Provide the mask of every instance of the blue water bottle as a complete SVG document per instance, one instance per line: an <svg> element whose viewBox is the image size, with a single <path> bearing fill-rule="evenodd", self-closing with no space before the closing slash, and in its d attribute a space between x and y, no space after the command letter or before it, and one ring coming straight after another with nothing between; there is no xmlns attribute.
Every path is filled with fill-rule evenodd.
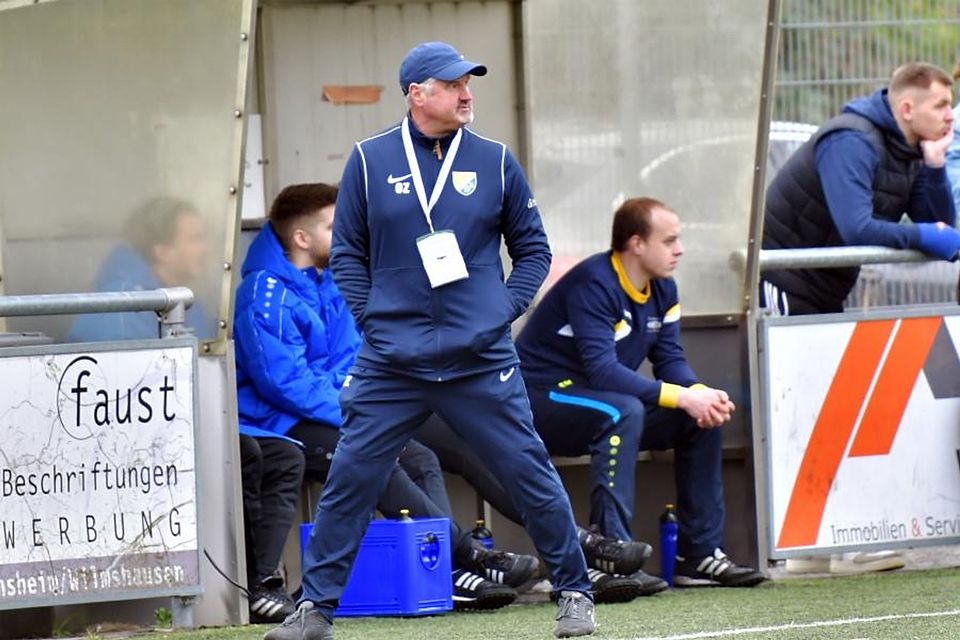
<svg viewBox="0 0 960 640"><path fill-rule="evenodd" d="M470 535L487 549L493 549L494 543L492 533L485 525L485 521L482 519L478 519L475 526Z"/></svg>
<svg viewBox="0 0 960 640"><path fill-rule="evenodd" d="M678 522L674 504L667 504L659 519L660 536L661 578L673 587L673 576L675 559L677 550Z"/></svg>

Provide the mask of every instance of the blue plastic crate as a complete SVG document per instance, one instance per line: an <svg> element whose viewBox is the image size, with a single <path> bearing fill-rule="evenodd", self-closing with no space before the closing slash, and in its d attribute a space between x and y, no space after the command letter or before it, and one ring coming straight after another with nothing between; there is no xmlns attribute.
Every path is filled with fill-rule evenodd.
<svg viewBox="0 0 960 640"><path fill-rule="evenodd" d="M337 617L364 616L408 616L437 614L452 610L451 546L449 518L434 518L404 521L386 520L372 520L361 544L350 576L336 612ZM301 553L305 551L312 527L312 523L300 525Z"/></svg>

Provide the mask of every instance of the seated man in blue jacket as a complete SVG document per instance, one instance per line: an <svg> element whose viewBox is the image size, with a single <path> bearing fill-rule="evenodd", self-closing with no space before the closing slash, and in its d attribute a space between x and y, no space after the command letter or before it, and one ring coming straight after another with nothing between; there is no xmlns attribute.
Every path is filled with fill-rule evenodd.
<svg viewBox="0 0 960 640"><path fill-rule="evenodd" d="M337 188L326 184L289 185L278 195L271 208L269 222L252 242L242 268L243 280L237 292L234 332L240 421L270 433L291 438L304 444L307 478L325 481L342 423L339 396L361 343L355 323L326 267L328 262ZM537 558L486 550L451 520L454 564L454 598L457 608L496 608L511 603L517 594L513 589L536 573ZM413 440L402 452L380 496L377 507L387 517L398 517L402 508L415 517L451 517L451 511L438 461L427 448Z"/></svg>
<svg viewBox="0 0 960 640"><path fill-rule="evenodd" d="M670 277L683 253L678 216L661 202L648 198L627 199L614 215L611 250L596 254L577 264L548 291L516 339L536 427L551 455L567 456L591 455L591 523L606 537L631 540L637 451L674 449L679 526L678 553L674 577L677 586L699 585L752 586L764 580L762 573L735 564L723 551L724 503L721 473L722 426L736 409L724 391L702 385L688 365L679 341L680 310L676 282ZM647 358L653 366L652 379L636 371Z"/></svg>

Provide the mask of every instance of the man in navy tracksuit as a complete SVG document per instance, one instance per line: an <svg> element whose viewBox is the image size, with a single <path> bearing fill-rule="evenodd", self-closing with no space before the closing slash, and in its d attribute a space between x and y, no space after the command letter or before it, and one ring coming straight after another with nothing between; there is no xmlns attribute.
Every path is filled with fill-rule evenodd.
<svg viewBox="0 0 960 640"><path fill-rule="evenodd" d="M909 63L894 70L889 87L846 104L842 114L828 121L793 155L775 177L767 191L763 236L763 249L785 249L853 245L878 245L902 249L913 248L943 259L955 260L960 246L954 202L945 166L947 150L953 138L951 88L953 80L944 70L926 63ZM843 311L843 301L858 279L859 267L765 271L761 282L760 303L779 316ZM906 213L916 224L900 224Z"/></svg>
<svg viewBox="0 0 960 640"><path fill-rule="evenodd" d="M236 358L238 409L244 467L243 480L245 514L250 516L254 561L259 573L251 581L251 614L257 621L282 621L296 608L283 591L282 579L274 575L286 535L292 523L302 478L326 482L342 423L338 395L362 343L353 318L326 267L328 263L337 187L319 183L290 185L283 189L271 205L270 220L251 243L242 267L243 280L237 291L234 338ZM454 522L437 456L413 439L405 445L378 498L377 509L389 517L398 517L404 508L414 517L450 517L455 607L495 609L511 603L517 594L511 589L530 578L537 568L537 559L484 548Z"/></svg>
<svg viewBox="0 0 960 640"><path fill-rule="evenodd" d="M363 332L363 344L340 396L344 422L306 553L302 598L298 611L266 636L267 640L332 639L332 616L388 471L413 431L433 412L444 418L504 481L539 552L549 566L559 602L557 637L593 634L595 623L585 560L579 544L569 501L541 440L536 436L509 324L525 310L548 271L551 256L534 197L516 160L502 143L483 138L464 126L472 121L471 75L485 75L486 67L466 60L451 45L431 41L411 49L400 66L400 83L410 110L401 123L356 145L345 168L337 204L330 264L335 280ZM501 237L505 243L514 268L505 282L500 256Z"/></svg>
<svg viewBox="0 0 960 640"><path fill-rule="evenodd" d="M724 508L721 468L722 425L729 420L734 407L725 392L701 385L687 363L679 339L680 309L676 284L671 276L682 253L678 216L660 202L646 197L627 200L614 215L611 250L589 257L563 276L547 293L522 330L517 343L538 432L552 455L591 455L591 523L605 536L630 540L633 512L636 456L640 449L675 450L679 527L678 552L675 580L677 585L716 584L727 586L751 586L763 581L762 573L734 564L722 551ZM646 358L653 364L653 379L636 371Z"/></svg>

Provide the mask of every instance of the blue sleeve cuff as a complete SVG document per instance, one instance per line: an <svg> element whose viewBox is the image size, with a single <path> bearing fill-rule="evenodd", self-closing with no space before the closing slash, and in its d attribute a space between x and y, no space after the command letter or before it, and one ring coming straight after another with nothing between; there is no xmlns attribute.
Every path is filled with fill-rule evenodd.
<svg viewBox="0 0 960 640"><path fill-rule="evenodd" d="M914 224L904 225L904 231L907 235L908 243L908 247L914 249L920 249L920 229L918 225Z"/></svg>

